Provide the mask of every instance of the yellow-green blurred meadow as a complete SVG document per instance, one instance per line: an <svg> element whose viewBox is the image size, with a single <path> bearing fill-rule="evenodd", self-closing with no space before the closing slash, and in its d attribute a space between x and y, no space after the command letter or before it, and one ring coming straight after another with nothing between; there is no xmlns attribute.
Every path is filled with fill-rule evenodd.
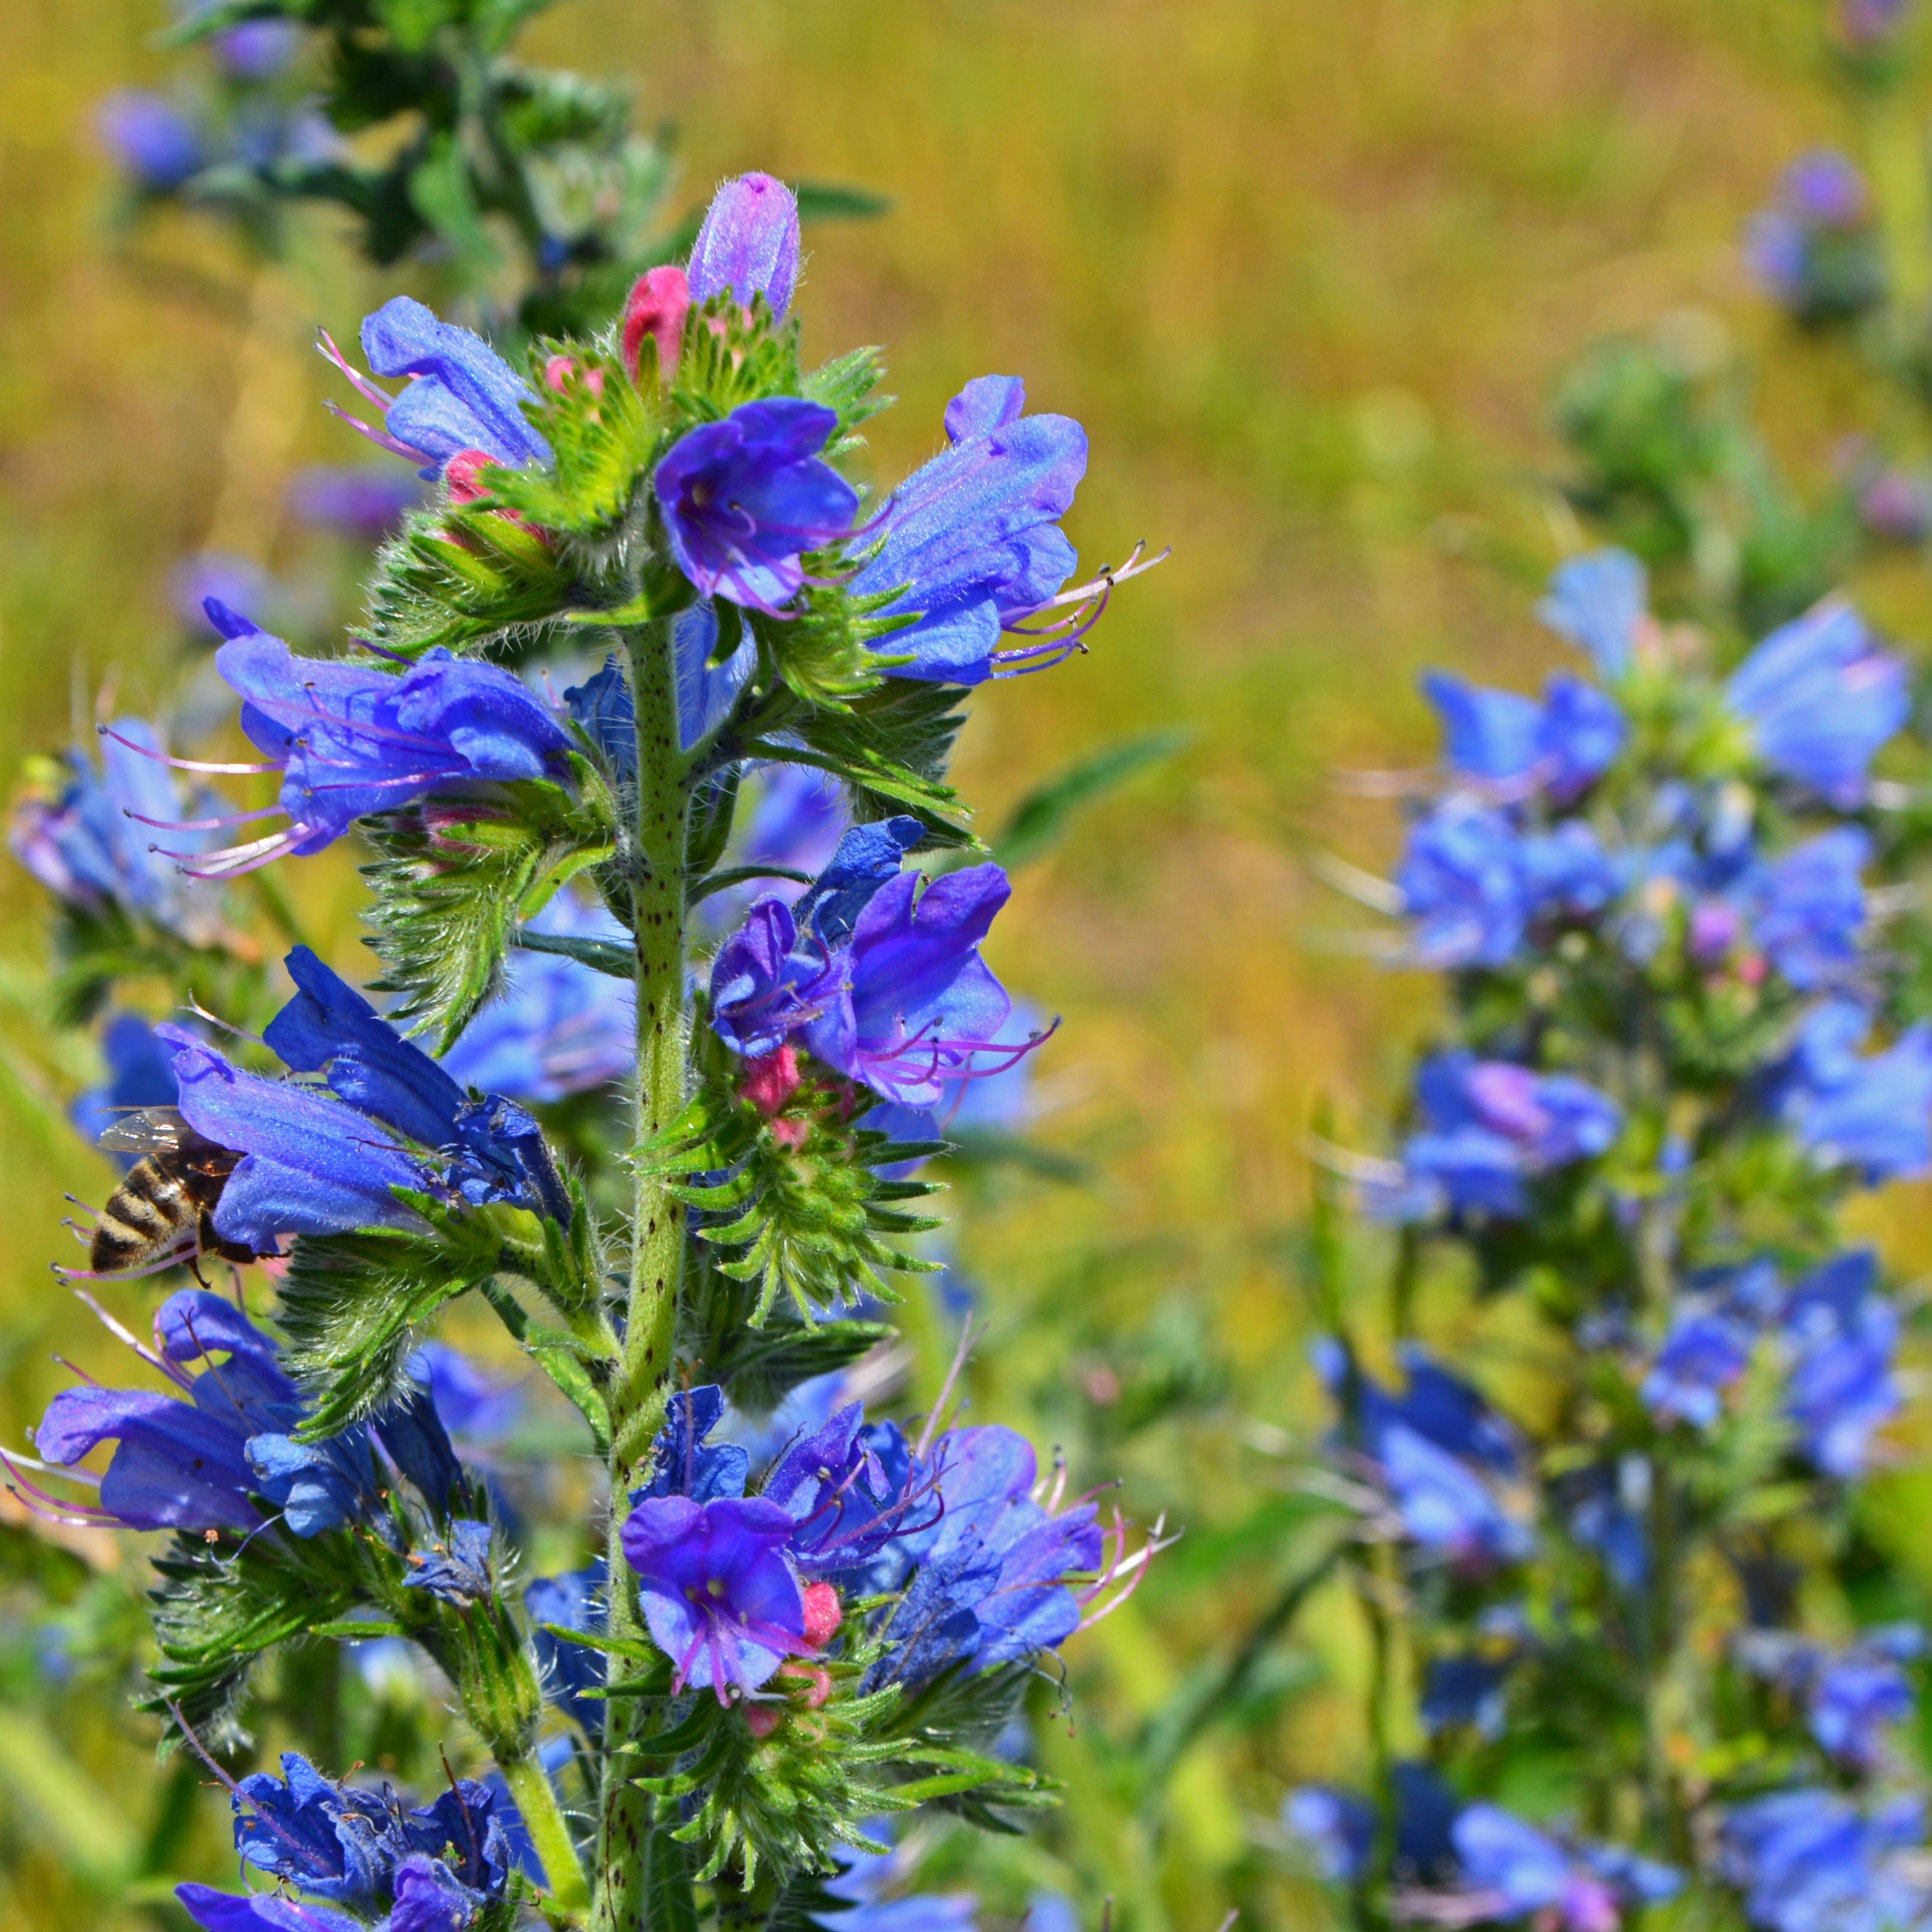
<svg viewBox="0 0 1932 1932"><path fill-rule="evenodd" d="M1208 1932L1236 1901L1253 1928L1319 1924L1326 1908L1282 1850L1274 1817L1290 1781L1352 1768L1356 1639L1341 1602L1317 1601L1234 1729L1210 1731L1154 1786L1116 1747L1228 1649L1294 1555L1270 1527L1289 1448L1316 1433L1301 1258L1310 1120L1325 1102L1344 1140L1373 1148L1432 1006L1426 980L1384 973L1334 937L1360 921L1309 869L1323 850L1385 863L1394 819L1333 790L1330 769L1418 764L1430 741L1414 674L1433 661L1522 683L1557 656L1529 614L1542 575L1580 537L1558 496L1545 405L1565 360L1608 332L1663 322L1752 370L1774 440L1794 466L1822 472L1862 379L1790 336L1743 280L1738 227L1791 154L1820 139L1864 146L1826 74L1817 0L576 0L532 34L532 58L634 77L641 122L675 125L680 212L742 168L862 184L892 198L884 219L814 230L803 308L808 352L886 341L899 406L875 426L877 477L890 479L934 446L944 400L975 373L1023 373L1032 404L1084 420L1094 458L1070 531L1094 566L1147 538L1174 556L1119 599L1085 659L977 697L958 776L990 826L1030 785L1102 743L1180 724L1186 748L1097 808L1018 884L993 949L1001 976L1065 1023L1041 1057L1042 1142L1078 1165L1069 1177L1001 1168L963 1202L962 1261L987 1310L974 1411L1065 1442L1082 1486L1122 1468L1135 1514L1168 1510L1190 1532L1140 1599L1071 1649L1075 1701L1044 1746L1069 1803L1040 1839L1000 1852L1005 1884L1073 1891L1091 1924L1108 1892L1144 1932ZM167 578L184 553L214 547L296 568L281 488L297 465L350 456L310 335L319 321L342 336L382 293L318 220L286 268L255 274L222 236L180 216L118 234L89 113L109 87L164 74L160 0L0 0L0 770L64 742L105 680L136 708L180 662ZM151 1736L110 1697L50 1699L16 1682L0 1718L0 1920L22 1932L182 1923L154 1900L160 1879L232 1873L219 1796L150 1771ZM66 1249L62 1191L100 1196L107 1176L59 1114L88 1065L52 1040L34 994L40 902L23 874L0 867L0 1442L14 1443L64 1375L51 1357L104 1364L113 1348L46 1268ZM284 880L339 967L356 970L357 880L341 855ZM1932 587L1920 562L1898 561L1858 587L1882 623L1932 644ZM191 1872L143 1859L166 1805L200 1804ZM1928 1220L1905 1196L1886 1210L1901 1256ZM80 1538L83 1562L136 1564L138 1553ZM106 1294L138 1326L153 1298L139 1284Z"/></svg>

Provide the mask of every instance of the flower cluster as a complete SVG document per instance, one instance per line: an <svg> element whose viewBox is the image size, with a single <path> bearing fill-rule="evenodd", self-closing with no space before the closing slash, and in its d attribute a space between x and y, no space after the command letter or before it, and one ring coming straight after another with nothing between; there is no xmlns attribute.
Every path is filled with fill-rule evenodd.
<svg viewBox="0 0 1932 1932"><path fill-rule="evenodd" d="M1916 1624L1812 1621L1838 1588L1813 1532L1889 1454L1886 1431L1903 1404L1902 1311L1874 1252L1845 1243L1836 1210L1850 1190L1932 1169L1932 1046L1883 930L1895 901L1874 887L1896 850L1874 765L1907 718L1906 670L1846 602L1830 598L1720 666L1708 640L1653 619L1636 560L1612 550L1565 564L1540 611L1592 663L1594 680L1556 673L1540 700L1432 676L1424 689L1445 727L1442 772L1417 805L1396 890L1360 888L1406 920L1392 957L1454 968L1450 1036L1415 1075L1415 1123L1393 1160L1328 1150L1372 1216L1397 1227L1393 1389L1366 1365L1389 1346L1357 1314L1316 1354L1339 1420L1319 1486L1354 1513L1357 1538L1394 1548L1364 1608L1389 1646L1404 1614L1427 1766L1382 1766L1394 1816L1338 1792L1300 1792L1286 1816L1330 1876L1372 1888L1396 1917L1443 1924L1523 1920L1600 1932L1687 1882L1687 1852L1706 1844L1754 1924L1786 1932L1924 1921L1921 1820L1900 1730L1914 1713ZM1670 1685L1706 1753L1681 1775L1625 1749L1598 1697L1612 1680ZM1562 1771L1563 1802L1528 1820L1498 1804L1495 1773L1528 1734ZM1468 1270L1481 1288L1452 1341L1415 1339L1426 1291ZM1571 1819L1648 1820L1640 1850L1582 1838ZM1520 1381L1502 1310L1511 1301L1536 1324Z"/></svg>
<svg viewBox="0 0 1932 1932"><path fill-rule="evenodd" d="M1797 159L1786 171L1773 203L1753 218L1746 236L1745 252L1749 266L1763 290L1801 321L1816 323L1855 317L1882 304L1886 296L1886 267L1869 188L1853 164L1838 152L1820 148ZM1876 19L1879 9L1868 7L1857 18L1856 34L1866 37L1865 18Z"/></svg>

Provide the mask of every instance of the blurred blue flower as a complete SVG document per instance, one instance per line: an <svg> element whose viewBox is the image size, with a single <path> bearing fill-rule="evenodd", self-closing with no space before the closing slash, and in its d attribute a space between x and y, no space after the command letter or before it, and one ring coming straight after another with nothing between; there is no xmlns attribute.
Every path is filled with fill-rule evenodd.
<svg viewBox="0 0 1932 1932"><path fill-rule="evenodd" d="M1821 1789L1797 1789L1774 1794L1732 1809L1723 1822L1722 1854L1724 1875L1743 1894L1750 1922L1768 1932L1876 1932L1922 1924L1932 1900L1918 1859L1899 1855L1916 1852L1924 1837L1924 1802L1916 1796L1897 1798L1865 1814L1846 1798Z"/></svg>
<svg viewBox="0 0 1932 1932"><path fill-rule="evenodd" d="M1822 1164L1856 1168L1871 1183L1921 1174L1932 1167L1932 1025L1922 1022L1909 1028L1889 1049L1863 1057L1858 1052L1870 1032L1870 1016L1858 1004L1840 998L1826 1001L1808 1015L1800 1026L1793 1052L1772 1082L1774 1108Z"/></svg>
<svg viewBox="0 0 1932 1932"><path fill-rule="evenodd" d="M1451 1836L1466 1882L1474 1888L1497 1894L1494 1916L1504 1922L1546 1913L1569 1932L1614 1932L1624 1910L1669 1898L1682 1887L1682 1876L1672 1870L1614 1847L1565 1845L1496 1805L1479 1802L1465 1808L1455 1820Z"/></svg>
<svg viewBox="0 0 1932 1932"><path fill-rule="evenodd" d="M1628 669L1633 658L1637 631L1648 614L1648 574L1637 558L1620 549L1606 548L1568 560L1552 574L1549 592L1538 609L1544 622L1588 654L1606 678L1616 679Z"/></svg>
<svg viewBox="0 0 1932 1932"><path fill-rule="evenodd" d="M206 165L209 157L203 132L182 109L164 96L148 91L127 89L110 94L100 105L96 118L100 134L116 160L137 186L151 194L166 194L180 187Z"/></svg>
<svg viewBox="0 0 1932 1932"><path fill-rule="evenodd" d="M1727 681L1724 696L1732 712L1750 727L1755 752L1772 770L1806 786L1840 810L1855 808L1864 801L1868 768L1874 754L1904 725L1911 708L1904 664L1896 657L1878 649L1864 621L1850 604L1829 601L1774 632L1759 644Z"/></svg>
<svg viewBox="0 0 1932 1932"><path fill-rule="evenodd" d="M70 1111L77 1132L90 1144L134 1110L173 1106L178 1094L170 1053L149 1023L136 1015L124 1012L110 1015L100 1028L100 1046L108 1076L106 1084L78 1096ZM140 1156L123 1153L115 1156L124 1167L131 1166Z"/></svg>
<svg viewBox="0 0 1932 1932"><path fill-rule="evenodd" d="M1872 1436L1901 1406L1902 1396L1894 1368L1899 1333L1898 1312L1878 1288L1876 1258L1870 1250L1855 1250L1826 1264L1797 1284L1782 1312L1782 1331L1793 1356L1785 1394L1786 1412L1799 1432L1804 1453L1825 1473L1841 1478L1856 1477L1868 1467Z"/></svg>
<svg viewBox="0 0 1932 1932"><path fill-rule="evenodd" d="M421 481L398 472L362 466L310 466L297 472L289 484L288 500L291 512L302 522L373 544L399 526L406 512L424 500Z"/></svg>
<svg viewBox="0 0 1932 1932"><path fill-rule="evenodd" d="M1792 986L1807 992L1843 977L1857 962L1867 927L1867 905L1861 874L1870 858L1870 838L1859 828L1842 826L1820 834L1751 872L1738 891L1755 941L1773 967Z"/></svg>
<svg viewBox="0 0 1932 1932"><path fill-rule="evenodd" d="M1512 798L1544 789L1561 801L1576 798L1608 769L1622 747L1628 728L1619 707L1600 689L1565 672L1551 675L1541 704L1515 692L1478 687L1447 673L1426 674L1422 688L1444 723L1446 760L1454 772L1485 782Z"/></svg>
<svg viewBox="0 0 1932 1932"><path fill-rule="evenodd" d="M1681 1313L1673 1323L1641 1388L1642 1399L1654 1418L1662 1424L1683 1421L1701 1430L1710 1430L1722 1412L1724 1394L1741 1378L1749 1361L1753 1335L1747 1324L1721 1312L1694 1308Z"/></svg>
<svg viewBox="0 0 1932 1932"><path fill-rule="evenodd" d="M1396 1835L1393 1876L1408 1885L1440 1883L1453 1872L1456 1856L1450 1832L1461 1804L1433 1769L1424 1764L1406 1761L1393 1767ZM1283 1826L1310 1845L1325 1876L1336 1882L1352 1882L1366 1874L1374 1846L1376 1814L1370 1804L1355 1795L1321 1786L1304 1786L1291 1792L1281 1808Z"/></svg>
<svg viewBox="0 0 1932 1932"><path fill-rule="evenodd" d="M1885 1732L1912 1717L1917 1705L1912 1682L1903 1666L1925 1654L1926 1634L1918 1624L1902 1623L1870 1628L1850 1646L1836 1652L1784 1631L1748 1629L1739 1634L1733 1648L1742 1667L1803 1699L1812 1735L1822 1749L1846 1768L1869 1774L1883 1762Z"/></svg>
<svg viewBox="0 0 1932 1932"><path fill-rule="evenodd" d="M1753 217L1745 231L1746 262L1764 291L1801 321L1820 322L1856 315L1883 299L1886 285L1885 262L1874 223L1872 198L1863 176L1852 161L1835 150L1820 148L1801 156L1786 169L1772 204Z"/></svg>

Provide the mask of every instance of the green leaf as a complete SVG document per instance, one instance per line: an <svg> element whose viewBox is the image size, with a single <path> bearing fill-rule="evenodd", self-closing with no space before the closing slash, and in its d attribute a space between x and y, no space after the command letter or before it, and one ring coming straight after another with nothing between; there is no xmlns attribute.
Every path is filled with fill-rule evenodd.
<svg viewBox="0 0 1932 1932"><path fill-rule="evenodd" d="M532 1322L520 1304L500 1282L484 1282L484 1293L515 1339L585 1418L598 1457L608 1460L611 1442L608 1405L585 1344L577 1336Z"/></svg>
<svg viewBox="0 0 1932 1932"><path fill-rule="evenodd" d="M574 572L540 533L487 504L445 504L412 513L402 532L382 549L370 592L370 635L383 648L412 658L438 645L460 652L530 642L545 634L581 601Z"/></svg>
<svg viewBox="0 0 1932 1932"><path fill-rule="evenodd" d="M525 929L514 934L512 943L520 950L566 957L609 976L626 981L634 980L638 968L634 950L619 943L573 935L541 933Z"/></svg>
<svg viewBox="0 0 1932 1932"><path fill-rule="evenodd" d="M694 880L687 891L687 904L694 906L716 893L743 884L768 879L779 879L809 885L813 875L794 868L774 866L745 866L726 868Z"/></svg>
<svg viewBox="0 0 1932 1932"><path fill-rule="evenodd" d="M1168 758L1190 741L1192 732L1181 729L1158 732L1109 746L1072 764L1028 793L1019 802L993 847L1000 862L1010 871L1039 859L1063 836L1074 817L1143 771Z"/></svg>
<svg viewBox="0 0 1932 1932"><path fill-rule="evenodd" d="M846 1319L818 1322L811 1326L781 1316L759 1328L748 1327L740 1294L699 1293L693 1296L692 1328L702 1323L706 1333L694 1333L680 1352L724 1388L735 1408L758 1416L770 1412L799 1384L840 1370L896 1336L890 1323Z"/></svg>
<svg viewBox="0 0 1932 1932"><path fill-rule="evenodd" d="M405 1391L408 1360L444 1305L488 1279L499 1265L501 1240L492 1226L451 1216L436 1234L381 1229L297 1240L280 1288L280 1320L287 1340L286 1364L309 1397L311 1407L298 1432L302 1440L320 1441L371 1414Z"/></svg>
<svg viewBox="0 0 1932 1932"><path fill-rule="evenodd" d="M862 823L908 812L922 820L931 842L941 847L983 849L961 820L966 816L956 791L942 777L964 716L957 688L889 679L843 710L818 710L785 722L804 742L760 739L743 748L746 755L758 759L808 764L842 778L851 791L855 818Z"/></svg>
<svg viewBox="0 0 1932 1932"><path fill-rule="evenodd" d="M532 916L575 873L608 860L614 854L614 803L587 760L572 758L581 797L545 781L526 781L496 788L494 798L431 802L364 822L380 856L363 871L374 890L368 916L374 946L386 969L377 988L400 995L392 1016L433 1035L433 1051L446 1052L486 1000L499 988L512 922Z"/></svg>

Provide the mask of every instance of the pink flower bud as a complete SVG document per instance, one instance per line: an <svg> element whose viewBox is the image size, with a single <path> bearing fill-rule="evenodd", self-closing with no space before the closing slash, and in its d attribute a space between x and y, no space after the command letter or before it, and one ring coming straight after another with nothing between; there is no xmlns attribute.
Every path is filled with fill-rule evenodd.
<svg viewBox="0 0 1932 1932"><path fill-rule="evenodd" d="M578 367L573 358L560 353L548 358L544 369L544 385L554 392L561 393ZM602 398L604 378L602 371L594 369L589 372L586 380L592 395Z"/></svg>
<svg viewBox="0 0 1932 1932"><path fill-rule="evenodd" d="M747 1062L746 1073L739 1090L740 1097L757 1107L768 1119L777 1115L801 1084L796 1049L788 1042L771 1053Z"/></svg>
<svg viewBox="0 0 1932 1932"><path fill-rule="evenodd" d="M832 1584L821 1581L807 1585L802 1592L803 1615L803 1635L806 1641L815 1648L821 1648L838 1630L842 1621L842 1607L836 1590Z"/></svg>
<svg viewBox="0 0 1932 1932"><path fill-rule="evenodd" d="M642 382L641 357L643 344L647 336L655 344L659 380L668 380L678 367L686 316L691 300L686 270L670 265L648 270L638 279L626 302L621 350L625 363L634 380Z"/></svg>
<svg viewBox="0 0 1932 1932"><path fill-rule="evenodd" d="M473 448L460 451L447 460L444 472L452 502L465 505L490 494L480 480L480 472L485 466L498 466L498 459L485 452Z"/></svg>

